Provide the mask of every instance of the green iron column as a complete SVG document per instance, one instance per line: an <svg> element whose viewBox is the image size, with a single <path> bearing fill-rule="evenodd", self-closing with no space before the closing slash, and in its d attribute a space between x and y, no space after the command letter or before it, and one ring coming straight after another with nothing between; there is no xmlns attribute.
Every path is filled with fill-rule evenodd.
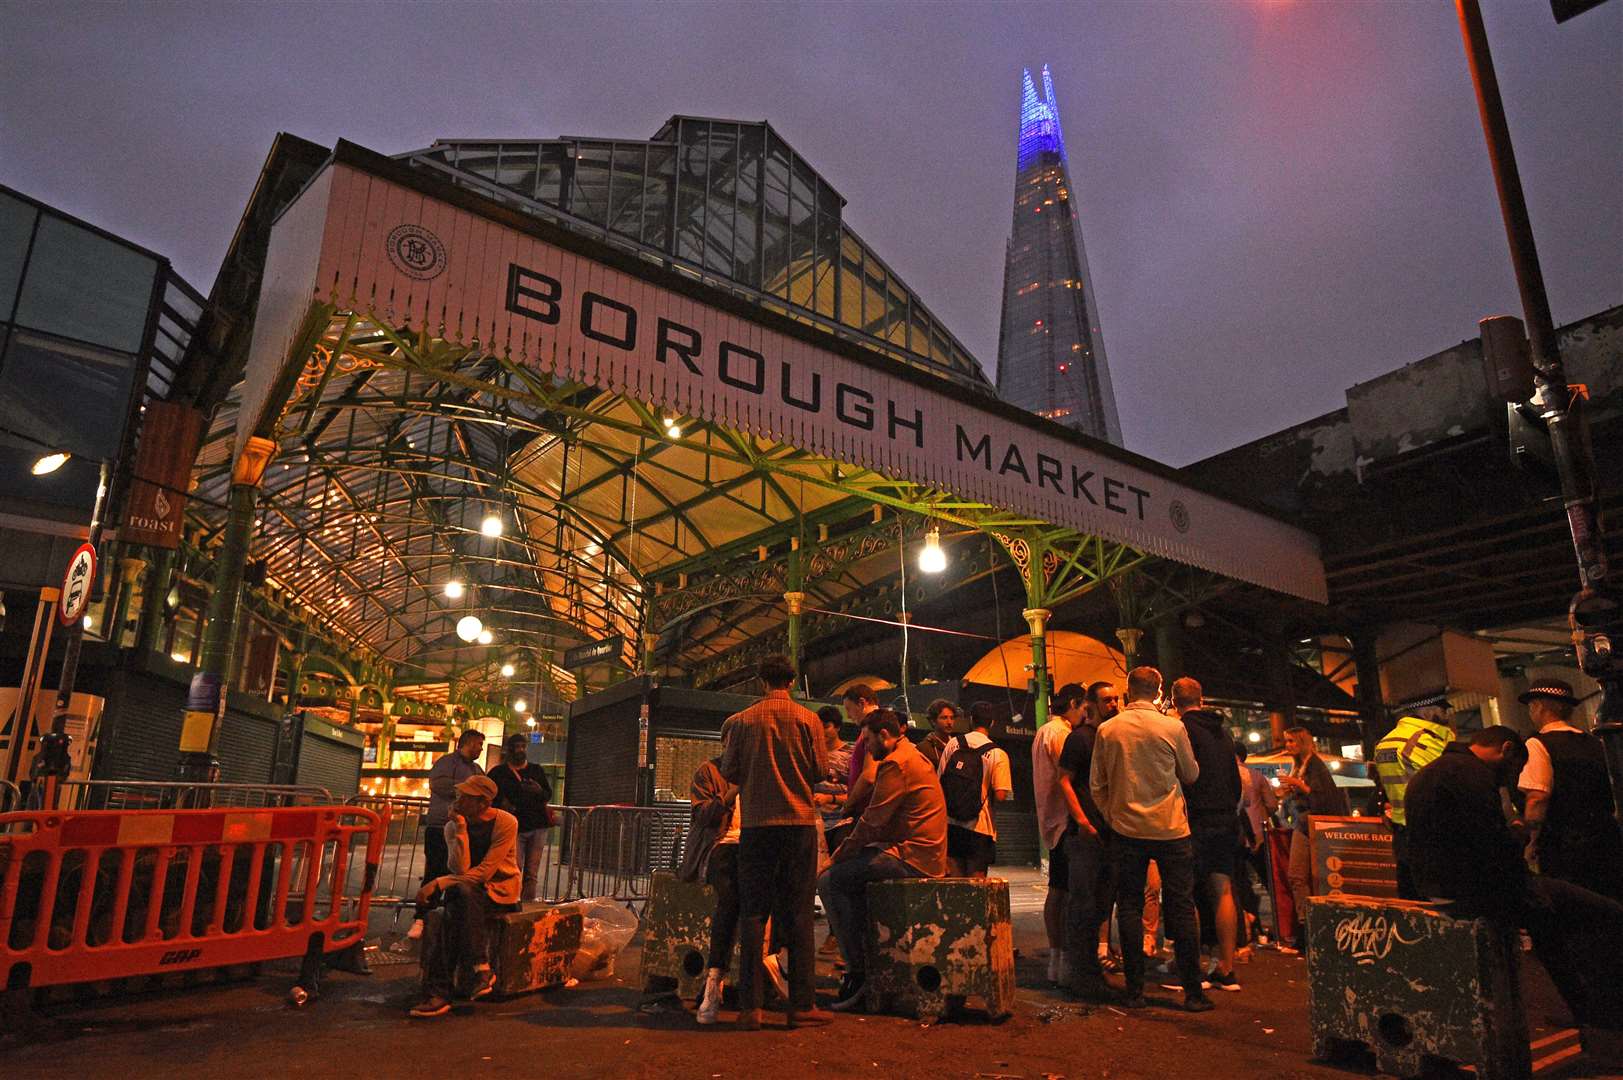
<svg viewBox="0 0 1623 1080"><path fill-rule="evenodd" d="M1033 663L1033 720L1035 728L1039 729L1048 722L1049 681L1046 654L1046 623L1053 613L1048 609L1039 607L1025 608L1022 613L1029 626Z"/></svg>
<svg viewBox="0 0 1623 1080"><path fill-rule="evenodd" d="M803 578L799 540L794 538L787 558L786 571L787 590L784 595L787 608L787 648L789 659L797 674L797 685L801 684L801 622L806 595L802 590Z"/></svg>
<svg viewBox="0 0 1623 1080"><path fill-rule="evenodd" d="M215 563L215 576L199 658L184 708L179 746L181 779L201 783L217 779L219 766L215 753L227 697L242 583L254 526L259 488L276 444L267 439L251 437L234 467L225 527Z"/></svg>

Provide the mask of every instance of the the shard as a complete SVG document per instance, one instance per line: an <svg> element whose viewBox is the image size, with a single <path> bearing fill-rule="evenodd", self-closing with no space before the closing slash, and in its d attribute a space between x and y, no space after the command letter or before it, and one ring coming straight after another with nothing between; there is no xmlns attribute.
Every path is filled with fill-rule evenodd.
<svg viewBox="0 0 1623 1080"><path fill-rule="evenodd" d="M1041 69L1041 95L1029 70L1023 72L1013 223L1007 246L998 357L997 390L1004 400L1111 443L1121 445L1120 424L1110 381L1093 282L1086 258L1076 191L1072 183L1050 71L1046 65Z"/></svg>

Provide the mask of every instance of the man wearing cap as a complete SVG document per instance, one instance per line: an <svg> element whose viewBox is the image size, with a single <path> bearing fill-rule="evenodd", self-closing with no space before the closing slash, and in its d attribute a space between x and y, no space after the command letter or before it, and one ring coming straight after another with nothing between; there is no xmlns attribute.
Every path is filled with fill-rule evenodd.
<svg viewBox="0 0 1623 1080"><path fill-rule="evenodd" d="M448 856L443 839L444 830L456 796L456 785L471 776L484 774L478 760L483 752L485 737L478 729L468 728L461 732L454 751L443 756L434 763L428 776L429 798L423 819L424 835L424 873L421 881L424 886L447 872ZM423 932L427 905L419 904L414 912L414 920L407 934L408 940L418 940Z"/></svg>
<svg viewBox="0 0 1623 1080"><path fill-rule="evenodd" d="M1526 795L1525 819L1530 835L1527 851L1528 862L1545 875L1564 880L1623 902L1623 836L1619 830L1603 746L1599 740L1569 723L1579 700L1570 685L1558 679L1539 679L1520 698L1538 732L1527 740L1527 759L1517 785Z"/></svg>
<svg viewBox="0 0 1623 1080"><path fill-rule="evenodd" d="M409 1011L414 1018L440 1017L449 1011L454 976L461 962L471 963L475 978L469 997L475 1001L493 992L495 980L489 964L486 936L488 920L494 915L515 909L520 901L521 873L516 859L518 824L515 816L492 806L498 794L496 784L487 776L476 774L455 785L456 796L444 830L450 872L425 883L416 898L420 905L430 904L436 895L444 893L445 921L438 948L425 958L427 998Z"/></svg>
<svg viewBox="0 0 1623 1080"><path fill-rule="evenodd" d="M1399 898L1414 900L1422 899L1414 879L1414 872L1409 850L1406 810L1406 790L1409 783L1422 768L1439 758L1455 737L1451 722L1451 706L1445 695L1438 694L1411 703L1392 729L1375 744L1373 760L1376 774L1385 793L1387 805L1386 816L1391 828Z"/></svg>

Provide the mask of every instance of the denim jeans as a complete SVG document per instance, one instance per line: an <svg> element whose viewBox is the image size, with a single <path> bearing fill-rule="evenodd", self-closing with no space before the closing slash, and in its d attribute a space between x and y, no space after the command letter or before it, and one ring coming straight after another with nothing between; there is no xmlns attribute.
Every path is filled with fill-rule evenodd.
<svg viewBox="0 0 1623 1080"><path fill-rule="evenodd" d="M871 882L922 876L908 864L875 848L865 848L857 855L832 864L818 882L818 894L822 899L830 923L847 961L847 973L858 980L864 977L866 968L865 952L868 918L866 887Z"/></svg>
<svg viewBox="0 0 1623 1080"><path fill-rule="evenodd" d="M1116 836L1112 843L1116 876L1116 899L1126 985L1130 992L1142 991L1145 975L1145 960L1142 937L1142 916L1146 873L1152 860L1158 865L1162 886L1162 911L1166 933L1173 939L1180 982L1188 994L1200 991L1199 932L1194 899L1194 865L1192 844L1189 838L1159 841Z"/></svg>
<svg viewBox="0 0 1623 1080"><path fill-rule="evenodd" d="M429 996L449 999L452 994L455 973L461 964L468 963L476 966L488 963L488 923L493 916L513 910L516 905L500 904L491 901L483 886L459 882L443 891L445 923L436 948L427 959L427 989Z"/></svg>
<svg viewBox="0 0 1623 1080"><path fill-rule="evenodd" d="M549 829L543 828L517 833L517 845L516 856L522 870L521 901L535 900L540 873L546 859Z"/></svg>
<svg viewBox="0 0 1623 1080"><path fill-rule="evenodd" d="M444 834L444 821L436 825L424 825L424 873L420 884L427 885L430 881L449 874L448 850ZM432 904L416 904L414 918L423 920Z"/></svg>
<svg viewBox="0 0 1623 1080"><path fill-rule="evenodd" d="M1102 977L1097 951L1100 928L1108 918L1113 900L1112 880L1113 872L1107 842L1096 833L1083 833L1073 826L1063 840L1069 871L1065 920L1065 950L1070 960L1074 979L1078 982L1098 982Z"/></svg>

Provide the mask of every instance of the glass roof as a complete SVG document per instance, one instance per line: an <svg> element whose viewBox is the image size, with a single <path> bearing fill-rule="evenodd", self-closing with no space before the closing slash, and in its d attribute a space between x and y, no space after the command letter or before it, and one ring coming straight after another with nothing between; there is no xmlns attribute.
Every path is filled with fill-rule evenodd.
<svg viewBox="0 0 1623 1080"><path fill-rule="evenodd" d="M575 137L533 141L443 140L397 157L516 207L631 250L781 312L967 386L992 393L982 366L906 285L841 218L845 200L767 124L676 115L646 142Z"/></svg>

